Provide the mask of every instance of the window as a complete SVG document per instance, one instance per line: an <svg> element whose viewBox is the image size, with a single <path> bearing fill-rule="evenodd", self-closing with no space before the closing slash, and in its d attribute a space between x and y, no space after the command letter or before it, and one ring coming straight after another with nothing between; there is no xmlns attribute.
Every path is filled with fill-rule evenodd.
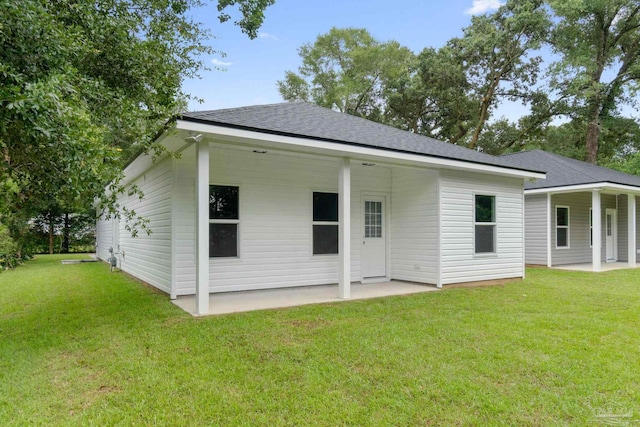
<svg viewBox="0 0 640 427"><path fill-rule="evenodd" d="M209 257L238 257L238 238L239 216L239 188L236 186L230 186L210 185L209 206Z"/></svg>
<svg viewBox="0 0 640 427"><path fill-rule="evenodd" d="M563 206L556 206L556 248L569 248L569 207Z"/></svg>
<svg viewBox="0 0 640 427"><path fill-rule="evenodd" d="M481 195L475 195L475 254L496 253L496 223L495 200L495 196Z"/></svg>
<svg viewBox="0 0 640 427"><path fill-rule="evenodd" d="M313 192L313 220L312 224L313 230L313 255L328 254L338 254L338 193Z"/></svg>

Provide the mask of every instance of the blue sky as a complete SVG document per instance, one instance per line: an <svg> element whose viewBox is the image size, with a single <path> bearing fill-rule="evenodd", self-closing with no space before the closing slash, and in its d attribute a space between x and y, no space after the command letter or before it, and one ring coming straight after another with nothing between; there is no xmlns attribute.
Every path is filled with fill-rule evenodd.
<svg viewBox="0 0 640 427"><path fill-rule="evenodd" d="M331 27L348 27L365 28L380 41L395 40L417 53L426 46L439 47L451 38L462 35L462 29L469 24L472 14L490 11L499 6L499 0L410 0L380 1L344 0L338 1L276 0L275 4L265 11L266 17L258 38L252 41L236 26L230 23L220 24L217 20L217 12L213 5L196 12L196 18L212 30L216 38L212 43L214 49L227 53L224 57L219 54L205 59L210 66L222 65L225 71L215 70L202 73L202 79L184 81L184 91L205 100L201 105L193 101L189 106L189 110L206 110L259 104L283 102L275 83L283 78L286 70L296 71L301 62L297 49L305 43L312 43L318 35L328 32Z"/></svg>

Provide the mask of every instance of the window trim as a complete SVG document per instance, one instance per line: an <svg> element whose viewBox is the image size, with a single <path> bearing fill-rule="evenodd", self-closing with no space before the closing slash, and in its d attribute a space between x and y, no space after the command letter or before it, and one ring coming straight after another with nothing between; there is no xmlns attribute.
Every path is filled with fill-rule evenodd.
<svg viewBox="0 0 640 427"><path fill-rule="evenodd" d="M570 249L570 240L571 242L570 235L571 235L570 228L571 224L570 215L570 207L566 205L555 205L555 248L564 250L565 249ZM558 229L567 229L567 246L558 246ZM558 209L567 209L567 226L562 225L558 225Z"/></svg>
<svg viewBox="0 0 640 427"><path fill-rule="evenodd" d="M333 225L339 227L339 213L337 221L313 221L314 209L314 193L327 193L334 194L338 195L338 205L339 203L339 191L334 189L333 190L324 188L325 189L315 189L311 189L310 194L310 219L309 234L310 242L309 249L310 257L334 257L339 255L339 247L337 253L332 253L314 254L314 236L313 231L315 225Z"/></svg>
<svg viewBox="0 0 640 427"><path fill-rule="evenodd" d="M473 192L472 197L472 204L473 208L472 212L473 220L473 247L474 257L496 257L498 253L497 230L498 219L497 204L497 194L485 192L480 193ZM494 222L480 222L476 221L476 196L484 196L493 197ZM493 252L477 252L476 245L476 225L485 226L489 226L493 227Z"/></svg>
<svg viewBox="0 0 640 427"><path fill-rule="evenodd" d="M237 240L236 244L237 252L235 256L214 257L209 254L209 260L237 260L241 259L241 233L242 207L241 186L238 184L228 183L210 182L209 187L210 191L212 186L231 187L236 187L238 190L238 219L215 219L209 218L209 224L237 224L236 240Z"/></svg>

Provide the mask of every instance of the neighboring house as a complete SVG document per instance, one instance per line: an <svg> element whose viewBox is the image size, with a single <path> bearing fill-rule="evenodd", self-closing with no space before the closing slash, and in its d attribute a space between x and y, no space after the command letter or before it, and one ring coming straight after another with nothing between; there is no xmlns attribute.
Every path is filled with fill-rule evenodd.
<svg viewBox="0 0 640 427"><path fill-rule="evenodd" d="M637 198L640 194L640 177L601 167L540 150L534 150L501 156L515 166L525 168L535 167L547 171L547 178L536 182L528 182L525 186L526 263L553 266L567 264L592 263L592 271L600 271L604 262L627 262L630 267L635 267L638 257L637 251L638 231Z"/></svg>
<svg viewBox="0 0 640 427"><path fill-rule="evenodd" d="M138 156L125 170L125 184L136 185L146 193L143 201L134 196L123 196L120 203L149 219L153 233L132 238L121 221L100 219L97 228L97 251L99 259L107 259L110 245L117 249L121 269L176 297L196 293L197 313L208 313L209 293L338 283L340 298L350 298L350 283L395 279L437 285L524 277L524 180L545 178L537 167L518 167L502 159L306 103L285 103L184 114L176 119L176 130L164 133L158 140L167 148L180 153L180 158L166 157L155 162L147 155Z"/></svg>

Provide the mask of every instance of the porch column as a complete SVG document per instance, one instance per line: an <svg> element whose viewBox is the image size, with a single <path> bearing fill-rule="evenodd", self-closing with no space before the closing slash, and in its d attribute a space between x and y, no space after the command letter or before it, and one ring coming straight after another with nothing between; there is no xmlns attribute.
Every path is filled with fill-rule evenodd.
<svg viewBox="0 0 640 427"><path fill-rule="evenodd" d="M627 223L628 237L628 266L634 268L636 267L636 245L637 247L636 238L636 200L634 194L628 194L628 213L627 217L628 225Z"/></svg>
<svg viewBox="0 0 640 427"><path fill-rule="evenodd" d="M547 267L550 268L552 267L552 220L551 222L552 214L551 193L546 193L546 204L547 236L546 240L547 244L546 252L547 258Z"/></svg>
<svg viewBox="0 0 640 427"><path fill-rule="evenodd" d="M592 267L594 272L601 271L601 221L601 202L600 189L592 190Z"/></svg>
<svg viewBox="0 0 640 427"><path fill-rule="evenodd" d="M338 232L339 240L339 298L345 299L349 299L351 295L350 288L351 279L350 274L351 257L350 256L351 247L350 243L351 235L351 227L350 223L351 215L351 189L350 158L343 158L340 164L339 181L339 228Z"/></svg>
<svg viewBox="0 0 640 427"><path fill-rule="evenodd" d="M207 142L201 140L196 143L196 315L203 315L209 313L209 146Z"/></svg>

